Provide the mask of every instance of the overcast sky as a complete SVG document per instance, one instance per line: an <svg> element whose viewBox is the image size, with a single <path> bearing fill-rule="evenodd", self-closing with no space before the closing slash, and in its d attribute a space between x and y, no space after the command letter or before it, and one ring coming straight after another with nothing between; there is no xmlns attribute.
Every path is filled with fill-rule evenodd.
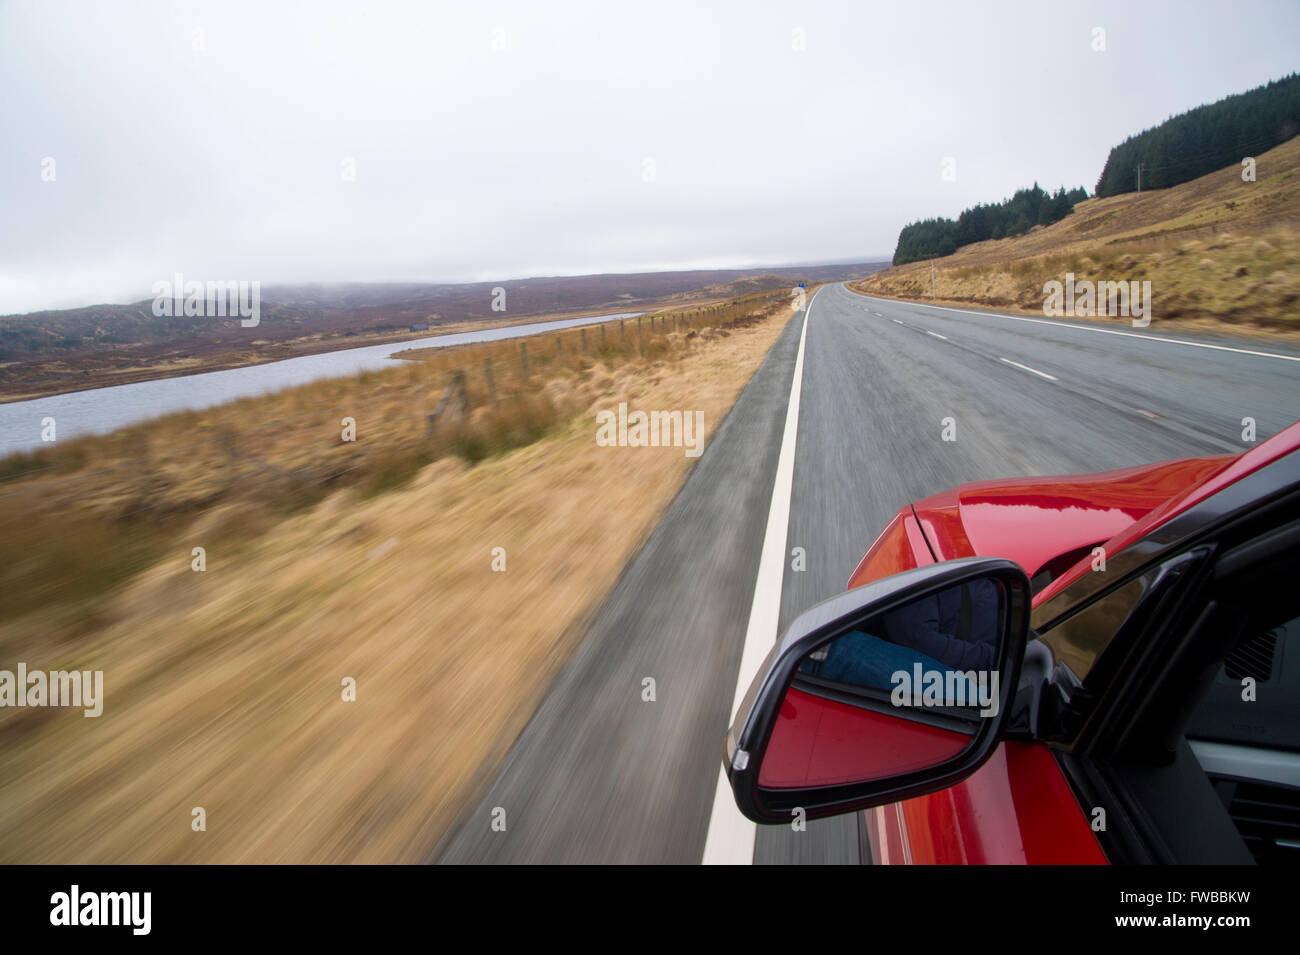
<svg viewBox="0 0 1300 955"><path fill-rule="evenodd" d="M145 298L160 278L290 281L477 281L554 274L763 265L888 258L903 223L1002 198L1030 183L1094 187L1110 146L1167 116L1300 69L1300 6L1293 2L1203 3L754 2L408 2L110 3L0 0L0 313ZM956 159L956 182L941 178L944 157ZM1105 28L1105 52L1093 52L1094 27Z"/></svg>

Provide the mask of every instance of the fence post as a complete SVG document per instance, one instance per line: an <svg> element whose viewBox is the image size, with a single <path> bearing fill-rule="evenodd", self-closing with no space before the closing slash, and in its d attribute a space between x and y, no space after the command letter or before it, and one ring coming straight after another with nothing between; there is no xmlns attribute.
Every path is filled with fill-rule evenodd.
<svg viewBox="0 0 1300 955"><path fill-rule="evenodd" d="M638 315L637 320L637 333L639 337L643 334L642 327L642 323L643 317Z"/></svg>
<svg viewBox="0 0 1300 955"><path fill-rule="evenodd" d="M521 351L522 373L524 379L527 380L529 377L529 368L526 342L521 341L520 345Z"/></svg>
<svg viewBox="0 0 1300 955"><path fill-rule="evenodd" d="M586 328L584 327L580 329L581 348L583 353L587 353L587 341Z"/></svg>
<svg viewBox="0 0 1300 955"><path fill-rule="evenodd" d="M603 323L600 327L601 347L603 350L606 346L606 327Z"/></svg>
<svg viewBox="0 0 1300 955"><path fill-rule="evenodd" d="M459 399L459 404L462 415L467 415L469 407L468 397L464 384L464 374L463 370L457 370L452 376L433 412L427 416L426 438L432 436L442 416L453 400Z"/></svg>
<svg viewBox="0 0 1300 955"><path fill-rule="evenodd" d="M497 397L492 369L491 357L487 357L484 361L484 370L489 392L490 400L495 404L497 401Z"/></svg>

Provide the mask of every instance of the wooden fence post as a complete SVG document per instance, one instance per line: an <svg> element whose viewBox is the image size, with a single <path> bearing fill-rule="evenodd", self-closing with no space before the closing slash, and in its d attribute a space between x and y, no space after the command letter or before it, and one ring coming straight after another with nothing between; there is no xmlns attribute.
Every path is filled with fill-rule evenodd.
<svg viewBox="0 0 1300 955"><path fill-rule="evenodd" d="M468 396L464 384L464 370L458 370L452 376L433 412L427 416L427 424L426 437L432 436L442 416L452 401L457 398L462 415L467 415L469 408Z"/></svg>

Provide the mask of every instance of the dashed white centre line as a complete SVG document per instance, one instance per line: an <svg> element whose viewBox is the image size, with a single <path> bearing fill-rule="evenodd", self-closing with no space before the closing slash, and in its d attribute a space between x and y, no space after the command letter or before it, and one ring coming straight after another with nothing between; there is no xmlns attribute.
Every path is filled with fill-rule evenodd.
<svg viewBox="0 0 1300 955"><path fill-rule="evenodd" d="M947 337L934 331L926 330L926 333L931 336L943 340L948 340Z"/></svg>
<svg viewBox="0 0 1300 955"><path fill-rule="evenodd" d="M808 302L798 348L767 522L731 713L733 719L760 666L776 641L785 566L784 562L793 488L793 473L806 340L812 307L819 290ZM740 813L724 771L720 768L702 861L706 865L725 864L752 865L757 826Z"/></svg>
<svg viewBox="0 0 1300 955"><path fill-rule="evenodd" d="M1300 363L1300 356L1168 337L1160 334L1142 334L1109 328L1101 328L1048 319L933 305L917 301L901 300L911 306L968 314L986 319L990 318L1047 325L1087 333L1112 335L1139 339L1149 342L1199 348Z"/></svg>
<svg viewBox="0 0 1300 955"><path fill-rule="evenodd" d="M905 323L900 320L896 319L892 319L893 322L897 324L904 325L905 327Z"/></svg>
<svg viewBox="0 0 1300 955"><path fill-rule="evenodd" d="M1000 361L1024 371L1035 375L1050 381L1058 381L1058 378L1050 374L1035 369L1026 365L1011 360L1004 357L999 357Z"/></svg>

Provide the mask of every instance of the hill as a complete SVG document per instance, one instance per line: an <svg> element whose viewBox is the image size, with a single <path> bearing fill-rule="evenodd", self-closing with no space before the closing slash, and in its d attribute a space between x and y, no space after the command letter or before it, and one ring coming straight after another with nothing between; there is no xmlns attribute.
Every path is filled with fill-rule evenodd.
<svg viewBox="0 0 1300 955"><path fill-rule="evenodd" d="M1294 74L1253 89L1186 112L1129 138L1111 150L1096 188L1096 196L1104 198L1131 192L1142 190L1168 188L1194 179L1273 148L1300 132L1300 74Z"/></svg>
<svg viewBox="0 0 1300 955"><path fill-rule="evenodd" d="M1088 199L1062 220L1019 237L975 243L935 262L933 281L930 261L897 266L874 274L852 286L870 294L1042 313L1044 283L1072 271L1079 278L1152 281L1154 324L1169 321L1278 333L1296 333L1300 280L1300 144L1300 137L1257 156L1256 182L1243 181L1238 162L1190 182L1167 189Z"/></svg>

